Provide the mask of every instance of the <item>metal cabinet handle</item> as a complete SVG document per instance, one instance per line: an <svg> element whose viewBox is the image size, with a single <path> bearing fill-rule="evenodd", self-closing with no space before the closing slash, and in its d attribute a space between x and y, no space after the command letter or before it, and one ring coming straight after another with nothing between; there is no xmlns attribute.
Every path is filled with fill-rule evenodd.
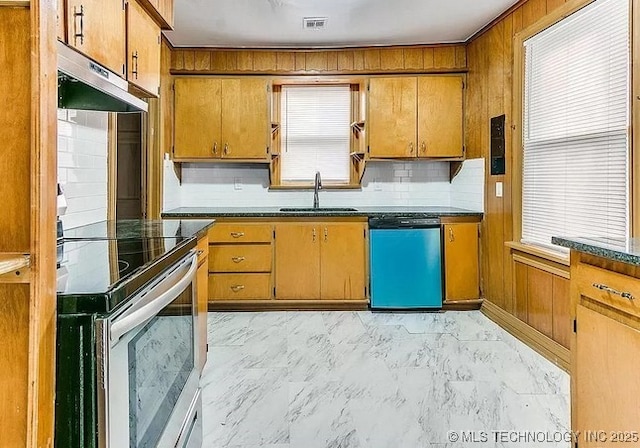
<svg viewBox="0 0 640 448"><path fill-rule="evenodd" d="M606 285L597 283L593 283L592 286L600 290L602 290L612 294L621 296L621 297L629 300L632 301L635 299L633 295L631 293L618 291Z"/></svg>
<svg viewBox="0 0 640 448"><path fill-rule="evenodd" d="M423 141L421 144L421 150L424 154L426 151L426 143Z"/></svg>
<svg viewBox="0 0 640 448"><path fill-rule="evenodd" d="M198 250L196 253L196 254L198 257L204 253L204 250Z"/></svg>
<svg viewBox="0 0 640 448"><path fill-rule="evenodd" d="M314 227L312 230L312 241L315 242L316 240L316 230Z"/></svg>
<svg viewBox="0 0 640 448"><path fill-rule="evenodd" d="M217 142L214 142L213 147L213 154L216 155L217 155Z"/></svg>
<svg viewBox="0 0 640 448"><path fill-rule="evenodd" d="M241 256L239 257L233 257L231 258L234 263L240 263L246 259L245 257Z"/></svg>
<svg viewBox="0 0 640 448"><path fill-rule="evenodd" d="M328 229L326 226L324 229L324 241L327 242L328 242Z"/></svg>
<svg viewBox="0 0 640 448"><path fill-rule="evenodd" d="M132 70L132 75L134 75L135 79L138 79L138 54L137 49L136 51L132 53L132 64L134 67Z"/></svg>
<svg viewBox="0 0 640 448"><path fill-rule="evenodd" d="M243 285L231 285L230 288L233 292L238 292L244 289L246 287Z"/></svg>
<svg viewBox="0 0 640 448"><path fill-rule="evenodd" d="M243 232L232 232L231 231L230 236L237 239L242 237L246 234Z"/></svg>
<svg viewBox="0 0 640 448"><path fill-rule="evenodd" d="M223 149L223 154L226 155L230 153L229 148L229 144L227 143L225 143L224 150Z"/></svg>
<svg viewBox="0 0 640 448"><path fill-rule="evenodd" d="M454 242L455 240L453 229L450 226L449 231L449 240L450 242Z"/></svg>
<svg viewBox="0 0 640 448"><path fill-rule="evenodd" d="M74 6L74 13L73 11L74 21L74 25L76 29L76 34L75 32L74 37L77 41L78 37L80 40L80 45L83 45L84 39L84 28L83 24L84 12L84 8L82 4L80 6L80 12L77 12L76 6ZM79 17L79 26L80 30L81 31L77 32L76 20L75 19Z"/></svg>

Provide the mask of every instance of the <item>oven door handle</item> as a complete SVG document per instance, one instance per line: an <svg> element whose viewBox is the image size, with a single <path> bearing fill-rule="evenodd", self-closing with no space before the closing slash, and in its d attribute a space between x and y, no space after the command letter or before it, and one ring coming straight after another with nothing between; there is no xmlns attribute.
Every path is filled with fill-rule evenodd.
<svg viewBox="0 0 640 448"><path fill-rule="evenodd" d="M167 290L156 297L150 297L147 304L134 312L118 319L111 324L109 335L111 341L119 340L122 336L157 314L177 297L176 294L194 281L197 269L197 258L193 253L191 264L186 274L172 286ZM153 294L152 290L149 294Z"/></svg>

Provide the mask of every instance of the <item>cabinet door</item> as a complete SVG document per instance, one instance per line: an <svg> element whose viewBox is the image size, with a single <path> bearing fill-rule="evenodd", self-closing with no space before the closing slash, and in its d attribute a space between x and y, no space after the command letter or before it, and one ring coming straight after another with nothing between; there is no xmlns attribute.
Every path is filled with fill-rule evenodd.
<svg viewBox="0 0 640 448"><path fill-rule="evenodd" d="M362 300L366 298L365 288L366 282L365 272L366 268L365 231L365 223L338 223L334 224L322 224L321 262L320 266L321 278L321 300L342 300L355 299Z"/></svg>
<svg viewBox="0 0 640 448"><path fill-rule="evenodd" d="M461 76L427 76L418 78L418 156L423 157L463 157L463 82Z"/></svg>
<svg viewBox="0 0 640 448"><path fill-rule="evenodd" d="M136 1L129 1L128 6L128 31L127 35L128 43L128 80L140 88L154 96L158 96L160 81L160 29L155 22L142 8Z"/></svg>
<svg viewBox="0 0 640 448"><path fill-rule="evenodd" d="M416 155L417 117L417 83L415 77L400 77L396 78L370 78L368 101L369 101L367 125L369 152L370 157L377 158L412 157Z"/></svg>
<svg viewBox="0 0 640 448"><path fill-rule="evenodd" d="M634 431L638 431L638 422L640 422L640 382L637 377L640 366L640 331L578 304L577 315L576 351L572 360L573 394L572 412L574 424L573 431L581 431L579 444L580 448L592 447L638 446L636 443L621 443L624 439L613 440L612 433L619 433L624 436L625 431L632 436ZM591 437L585 431L606 435L606 440L599 439L597 435Z"/></svg>
<svg viewBox="0 0 640 448"><path fill-rule="evenodd" d="M222 158L249 159L267 159L270 133L270 124L268 112L268 101L267 82L263 79L250 78L246 79L222 79L222 133L224 138Z"/></svg>
<svg viewBox="0 0 640 448"><path fill-rule="evenodd" d="M125 15L124 2L120 0L67 0L67 20L68 44L124 78L125 77L126 51L125 28Z"/></svg>
<svg viewBox="0 0 640 448"><path fill-rule="evenodd" d="M311 300L320 298L320 241L322 225L314 223L284 223L276 225L275 252L275 299L288 299Z"/></svg>
<svg viewBox="0 0 640 448"><path fill-rule="evenodd" d="M478 223L460 223L444 225L444 250L445 272L445 297L447 301L453 301L475 299L479 299L479 260Z"/></svg>
<svg viewBox="0 0 640 448"><path fill-rule="evenodd" d="M528 324L550 338L553 337L553 274L531 266L529 266L527 277L527 320Z"/></svg>
<svg viewBox="0 0 640 448"><path fill-rule="evenodd" d="M175 108L174 155L176 159L187 158L219 158L222 152L221 121L221 83L220 79L204 78L177 78L175 82Z"/></svg>
<svg viewBox="0 0 640 448"><path fill-rule="evenodd" d="M207 324L208 302L208 271L206 260L199 265L196 276L197 298L197 342L198 362L200 370L202 370L206 362L207 354Z"/></svg>
<svg viewBox="0 0 640 448"><path fill-rule="evenodd" d="M65 0L57 0L56 24L57 32L57 39L63 42L66 42L65 24Z"/></svg>

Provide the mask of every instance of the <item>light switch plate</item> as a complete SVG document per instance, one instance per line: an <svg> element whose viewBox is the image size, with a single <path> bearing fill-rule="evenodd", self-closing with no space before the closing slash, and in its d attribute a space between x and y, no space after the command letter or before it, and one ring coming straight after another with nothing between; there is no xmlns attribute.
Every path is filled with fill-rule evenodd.
<svg viewBox="0 0 640 448"><path fill-rule="evenodd" d="M503 183L501 182L496 182L496 197L503 197Z"/></svg>

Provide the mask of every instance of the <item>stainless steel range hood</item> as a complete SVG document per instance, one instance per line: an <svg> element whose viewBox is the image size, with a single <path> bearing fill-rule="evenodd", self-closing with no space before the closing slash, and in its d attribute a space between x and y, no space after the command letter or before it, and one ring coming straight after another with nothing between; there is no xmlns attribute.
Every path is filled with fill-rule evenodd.
<svg viewBox="0 0 640 448"><path fill-rule="evenodd" d="M128 83L117 75L58 41L58 107L65 109L89 110L119 112L133 112L148 111L147 103L131 94L127 91Z"/></svg>

